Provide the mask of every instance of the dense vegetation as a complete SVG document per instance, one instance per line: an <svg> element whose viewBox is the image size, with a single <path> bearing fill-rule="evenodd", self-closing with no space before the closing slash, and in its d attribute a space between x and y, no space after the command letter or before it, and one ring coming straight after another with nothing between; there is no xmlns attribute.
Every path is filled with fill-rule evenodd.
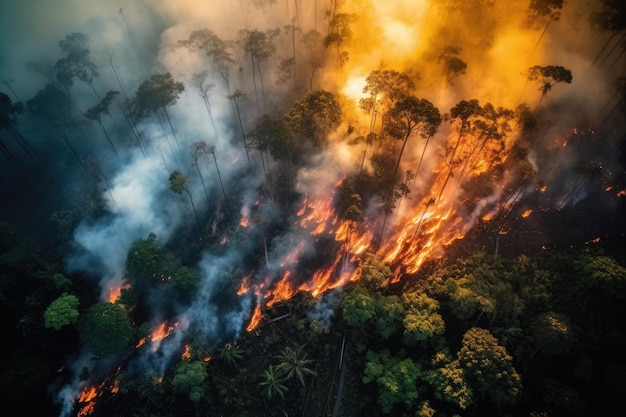
<svg viewBox="0 0 626 417"><path fill-rule="evenodd" d="M6 407L24 415L161 416L528 416L537 417L618 415L626 389L626 260L624 212L624 110L626 101L623 76L613 84L617 101L601 121L583 118L554 137L552 126L568 100L548 103L551 92L575 80L570 69L556 64L528 66L518 79L537 88L534 110L526 102L510 108L464 95L463 77L471 67L459 45L436 45L428 52L437 69L390 68L383 64L369 70L357 103L321 76L326 71L339 73L349 64L353 25L360 18L340 1L330 1L325 10L327 33L297 27L295 18L282 28L241 29L235 39L224 39L208 28L194 30L168 47L198 60L202 69L180 79L161 65L136 83L129 82L111 55L95 58L87 35L73 31L58 42L59 59L28 62L28 69L45 81L35 95L21 102L9 81L0 96L0 152L7 169L0 184L4 202L0 224L0 305L6 328L0 348L0 384ZM349 238L339 239L335 230L320 233L299 222L308 196L306 185L339 179L336 184L322 186L334 224L346 223ZM604 0L588 18L589 26L623 36L624 5ZM445 199L453 199L454 216L466 226L463 236L432 242L436 211ZM532 0L526 12L529 26L557 24L564 2ZM307 283L332 264L335 280L351 267L355 278L321 293ZM299 258L284 267L282 246L297 246L296 233L312 239ZM442 81L457 102L449 108L438 108L431 92ZM406 227L410 237L397 240L401 254L391 260L383 248L394 231ZM499 18L486 2L469 2L488 18ZM95 63L108 62L114 82L98 81L103 68ZM418 261L409 253L429 250L431 244L442 250ZM352 154L350 167L337 167L341 148ZM371 233L368 249L357 253L354 241ZM409 209L418 213L402 226L393 221ZM276 2L253 2L266 17ZM192 92L201 106L179 110ZM144 50L133 59L153 62L156 52ZM473 35L477 45L489 42L487 30ZM126 185L145 180L148 195ZM289 296L281 298L270 292L281 283ZM262 321L246 329L257 306ZM561 171L553 166L558 159L570 159ZM327 180L323 174L335 168L342 173ZM250 280L266 293L251 294ZM202 121L201 136L189 125Z"/></svg>

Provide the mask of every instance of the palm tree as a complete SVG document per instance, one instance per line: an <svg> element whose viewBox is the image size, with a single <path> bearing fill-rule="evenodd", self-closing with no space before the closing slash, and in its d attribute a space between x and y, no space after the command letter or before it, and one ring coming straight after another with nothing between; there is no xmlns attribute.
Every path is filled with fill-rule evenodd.
<svg viewBox="0 0 626 417"><path fill-rule="evenodd" d="M300 347L293 349L287 345L276 358L280 360L280 364L276 366L276 370L288 380L295 377L304 387L305 383L304 379L306 375L315 375L315 372L310 367L313 361L307 357L307 354Z"/></svg>
<svg viewBox="0 0 626 417"><path fill-rule="evenodd" d="M277 397L277 396L283 398L285 394L288 390L288 387L283 384L284 380L279 374L276 370L273 365L269 365L269 367L261 374L262 380L259 384L262 388L264 393L269 401L271 400Z"/></svg>
<svg viewBox="0 0 626 417"><path fill-rule="evenodd" d="M243 359L243 350L238 345L231 343L227 343L219 352L219 357L225 361L229 366L235 367L239 364L236 363L242 359Z"/></svg>

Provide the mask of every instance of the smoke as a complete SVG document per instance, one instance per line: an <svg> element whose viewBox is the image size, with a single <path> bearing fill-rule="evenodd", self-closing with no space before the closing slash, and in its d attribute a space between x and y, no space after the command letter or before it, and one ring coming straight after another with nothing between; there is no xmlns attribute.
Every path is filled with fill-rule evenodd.
<svg viewBox="0 0 626 417"><path fill-rule="evenodd" d="M213 343L239 338L255 306L268 302L263 297L287 272L292 274L295 289L313 274L297 272L317 264L316 255L325 250L315 229L335 230L334 217L307 219L324 202L330 209L339 183L359 170L365 145L356 139L367 134L371 116L358 109L346 110L346 122L328 137L328 148L313 157L296 173L294 192L301 199L292 207L284 207L261 192L266 180L258 154L252 149L245 150L241 129L247 132L262 113L280 113L291 105L290 84L281 84L275 70L281 58L291 57L291 40L284 25L298 25L300 35L314 29L325 35L329 29L323 8L313 9L318 2L278 2L260 10L247 1L193 1L141 0L95 4L77 0L46 2L28 0L0 4L0 76L22 102L35 95L47 82L41 75L24 71L27 62L41 60L54 63L62 54L56 43L71 32L83 32L90 38L90 55L100 70L93 85L101 98L109 90L121 91L120 99L104 123L120 140L123 150L117 158L109 151L101 132L81 126L69 132L81 158L95 153L104 175L101 196L106 204L106 216L81 222L73 231L72 251L66 258L67 268L97 277L103 301L123 280L127 253L133 243L153 232L162 246L195 229L194 207L205 221L213 218L209 228L214 233L225 203L222 194L235 195L246 236L220 250L203 252L196 264L202 276L197 297L188 305L176 306L175 317L166 317L159 294L153 294L152 324L175 320L179 324L166 339L139 350L129 366L164 373L188 332L197 331ZM445 2L404 0L391 2L347 1L342 11L351 16L350 32L341 46L350 58L345 66L336 65L335 48L328 48L326 65L313 75L310 67L294 76L295 92L311 86L339 92L356 108L369 72L384 68L407 72L416 80L416 96L428 99L445 115L458 101L471 99L513 109L523 102L533 111L537 124L526 158L533 170L535 180L549 185L541 203L558 208L576 205L599 186L592 168L620 167L617 155L621 129L602 129L614 92L614 78L624 74L624 60L593 65L611 34L596 31L586 22L590 12L598 8L598 1L568 0L559 18L543 32L546 20L526 26L528 2ZM281 28L275 48L283 54L269 57L256 95L250 60L235 43L236 63L231 69L229 84L211 72L210 111L192 80L194 75L212 67L205 55L176 45L194 30L209 28L225 40L235 42L241 29L267 29ZM394 239L405 229L438 219L427 204L442 187L440 162L450 139L459 132L446 120L437 135L430 140L419 173L387 222L384 237ZM132 97L140 83L155 73L168 72L186 88L168 114L145 118L130 129L120 104ZM66 195L72 193L77 174L61 149L61 141L51 129L33 126L24 129L48 151L45 165L51 177L58 178ZM526 80L527 69L534 65L563 65L573 72L573 84L556 84L543 98L538 85ZM482 216L498 209L514 179L504 175L502 183L482 195L465 216L459 229L466 230ZM308 317L325 326L329 325L339 301L336 291L322 294ZM79 115L98 101L89 86L76 80L72 87L73 111ZM441 55L447 46L455 46L468 69L461 74L447 74ZM414 136L402 159L402 174L418 165L426 143ZM69 414L83 383L73 382L57 390L63 416ZM363 201L367 232L378 231L382 224L379 200ZM459 207L462 179L452 176L440 203L447 209ZM176 194L170 189L169 174L177 169L187 176L193 207L186 194ZM241 296L235 294L247 267L256 262L259 266L253 273L255 287ZM211 156L194 161L191 145L199 140L215 146L216 163ZM245 93L239 120L229 96L238 88ZM83 359L71 361L74 374L93 365ZM509 207L534 192L533 183L508 203ZM524 134L514 129L506 144L508 148ZM297 62L306 62L306 49L299 44ZM618 173L602 177L607 184L618 180ZM263 96L267 101L258 112L255 101ZM254 222L255 213L266 223ZM366 160L365 171L374 173Z"/></svg>

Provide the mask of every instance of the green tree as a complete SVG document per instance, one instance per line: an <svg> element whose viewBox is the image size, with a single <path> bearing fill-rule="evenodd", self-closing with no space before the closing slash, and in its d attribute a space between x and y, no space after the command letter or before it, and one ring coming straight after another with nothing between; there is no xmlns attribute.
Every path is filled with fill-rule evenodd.
<svg viewBox="0 0 626 417"><path fill-rule="evenodd" d="M412 346L421 341L424 341L443 334L445 330L445 323L442 317L439 313L439 302L424 293L410 292L402 295L402 301L405 307L405 313L403 321L404 329L403 339L405 344Z"/></svg>
<svg viewBox="0 0 626 417"><path fill-rule="evenodd" d="M23 105L20 103L12 103L10 97L4 93L0 92L0 129L6 130L19 146L23 149L26 154L35 159L40 159L36 152L16 127L18 120L17 116L23 112ZM0 150L10 159L12 158L12 154L7 146L0 142Z"/></svg>
<svg viewBox="0 0 626 417"><path fill-rule="evenodd" d="M357 328L362 328L368 320L370 320L376 314L376 304L373 295L368 290L358 287L344 295L342 303L342 308L343 318L349 326Z"/></svg>
<svg viewBox="0 0 626 417"><path fill-rule="evenodd" d="M78 297L74 295L66 293L64 293L53 301L47 308L44 313L44 326L58 331L63 327L70 324L74 324L77 322L79 315L78 307L79 303Z"/></svg>
<svg viewBox="0 0 626 417"><path fill-rule="evenodd" d="M288 390L288 387L284 384L284 380L281 373L276 370L274 366L270 364L266 370L261 373L261 381L259 384L268 400L276 399L274 398L278 397L283 398Z"/></svg>
<svg viewBox="0 0 626 417"><path fill-rule="evenodd" d="M342 119L342 109L337 99L333 93L321 90L316 90L306 94L292 105L285 116L286 122L288 127L295 136L300 140L309 142L313 145L321 149L326 147L327 139L327 135L341 123Z"/></svg>
<svg viewBox="0 0 626 417"><path fill-rule="evenodd" d="M419 396L417 383L418 379L421 375L421 368L409 358L401 359L400 357L394 356L386 349L378 353L371 351L367 351L367 359L365 365L363 381L365 383L375 382L378 387L378 403L381 407L384 414L390 414L395 404L403 404L407 409L411 409L417 403Z"/></svg>
<svg viewBox="0 0 626 417"><path fill-rule="evenodd" d="M433 362L434 369L426 372L426 380L434 391L435 398L456 406L462 410L466 409L472 405L474 400L474 393L458 360L453 360L446 354L442 352L438 352L434 357Z"/></svg>
<svg viewBox="0 0 626 417"><path fill-rule="evenodd" d="M156 242L156 234L150 233L146 239L141 239L134 242L129 249L125 263L126 279L128 279L134 289L141 293L150 287L153 277L169 273L167 262L167 254L164 248Z"/></svg>
<svg viewBox="0 0 626 417"><path fill-rule="evenodd" d="M574 341L574 333L572 325L566 317L553 311L541 314L537 317L530 327L530 331L534 340L538 350L547 355L560 355L567 352L571 347Z"/></svg>
<svg viewBox="0 0 626 417"><path fill-rule="evenodd" d="M512 359L504 347L499 345L497 339L486 329L473 327L464 334L461 348L457 354L457 358L475 392L482 396L487 396L496 408L503 406L515 404L521 393L522 386L520 377L513 366Z"/></svg>
<svg viewBox="0 0 626 417"><path fill-rule="evenodd" d="M246 56L250 56L256 100L257 110L258 115L261 115L258 99L256 79L256 73L258 73L261 84L262 96L264 104L264 109L266 108L265 95L261 67L261 63L267 60L275 51L275 47L267 33L256 29L252 30L245 29L240 32L241 40L240 42Z"/></svg>
<svg viewBox="0 0 626 417"><path fill-rule="evenodd" d="M121 355L125 353L132 347L135 331L122 306L107 302L91 305L80 317L78 325L81 340L96 356L105 357L113 357Z"/></svg>
<svg viewBox="0 0 626 417"><path fill-rule="evenodd" d="M167 107L172 106L176 103L185 88L183 83L173 79L170 72L153 74L149 79L142 82L139 86L131 102L131 106L133 115L136 119L141 119L162 112L166 118L174 138L180 149L177 137L171 122Z"/></svg>
<svg viewBox="0 0 626 417"><path fill-rule="evenodd" d="M397 101L394 105L383 117L383 124L386 132L394 138L402 140L402 144L395 167L394 172L397 174L402 156L409 138L416 133L426 140L426 142L417 169L418 172L429 141L435 135L441 122L441 117L438 109L429 101L425 99L419 99L414 96L408 96Z"/></svg>
<svg viewBox="0 0 626 417"><path fill-rule="evenodd" d="M196 294L201 280L200 273L197 268L182 266L175 270L172 279L175 284L175 289L179 297L184 301L191 301Z"/></svg>
<svg viewBox="0 0 626 417"><path fill-rule="evenodd" d="M187 394L192 402L197 403L205 394L205 390L204 383L207 378L206 365L203 361L199 360L189 361L183 360L177 367L172 382L172 387L175 392L180 393Z"/></svg>
<svg viewBox="0 0 626 417"><path fill-rule="evenodd" d="M188 177L183 174L180 170L175 170L170 174L169 179L170 189L177 194L186 193L190 200L190 203L194 212L198 227L201 232L202 226L197 212L189 186Z"/></svg>
<svg viewBox="0 0 626 417"><path fill-rule="evenodd" d="M92 121L96 121L103 131L113 151L117 156L117 150L107 130L102 122L102 114L110 115L110 108L111 104L116 98L120 93L117 91L108 91L103 99L96 105L90 108L83 113L84 117Z"/></svg>
<svg viewBox="0 0 626 417"><path fill-rule="evenodd" d="M315 375L315 372L311 368L313 361L308 358L308 354L299 346L294 349L289 346L287 346L282 349L280 353L276 358L280 363L274 368L278 374L284 376L285 380L295 379L303 386L305 386L305 377L308 375Z"/></svg>

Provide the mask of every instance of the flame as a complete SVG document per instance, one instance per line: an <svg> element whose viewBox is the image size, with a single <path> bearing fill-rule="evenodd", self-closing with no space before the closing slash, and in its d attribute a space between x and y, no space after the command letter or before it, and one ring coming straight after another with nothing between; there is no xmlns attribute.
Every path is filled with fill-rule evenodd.
<svg viewBox="0 0 626 417"><path fill-rule="evenodd" d="M617 193L617 197L625 197L626 195L626 190L622 190Z"/></svg>
<svg viewBox="0 0 626 417"><path fill-rule="evenodd" d="M249 332L255 329L259 324L262 318L261 305L257 304L251 318L249 323L246 329Z"/></svg>
<svg viewBox="0 0 626 417"><path fill-rule="evenodd" d="M181 356L183 357L181 358L187 360L191 359L191 357L190 348L188 344L186 344L184 348L184 350Z"/></svg>
<svg viewBox="0 0 626 417"><path fill-rule="evenodd" d="M528 217L532 214L533 210L532 209L528 209L524 211L521 215L523 218L527 218Z"/></svg>

